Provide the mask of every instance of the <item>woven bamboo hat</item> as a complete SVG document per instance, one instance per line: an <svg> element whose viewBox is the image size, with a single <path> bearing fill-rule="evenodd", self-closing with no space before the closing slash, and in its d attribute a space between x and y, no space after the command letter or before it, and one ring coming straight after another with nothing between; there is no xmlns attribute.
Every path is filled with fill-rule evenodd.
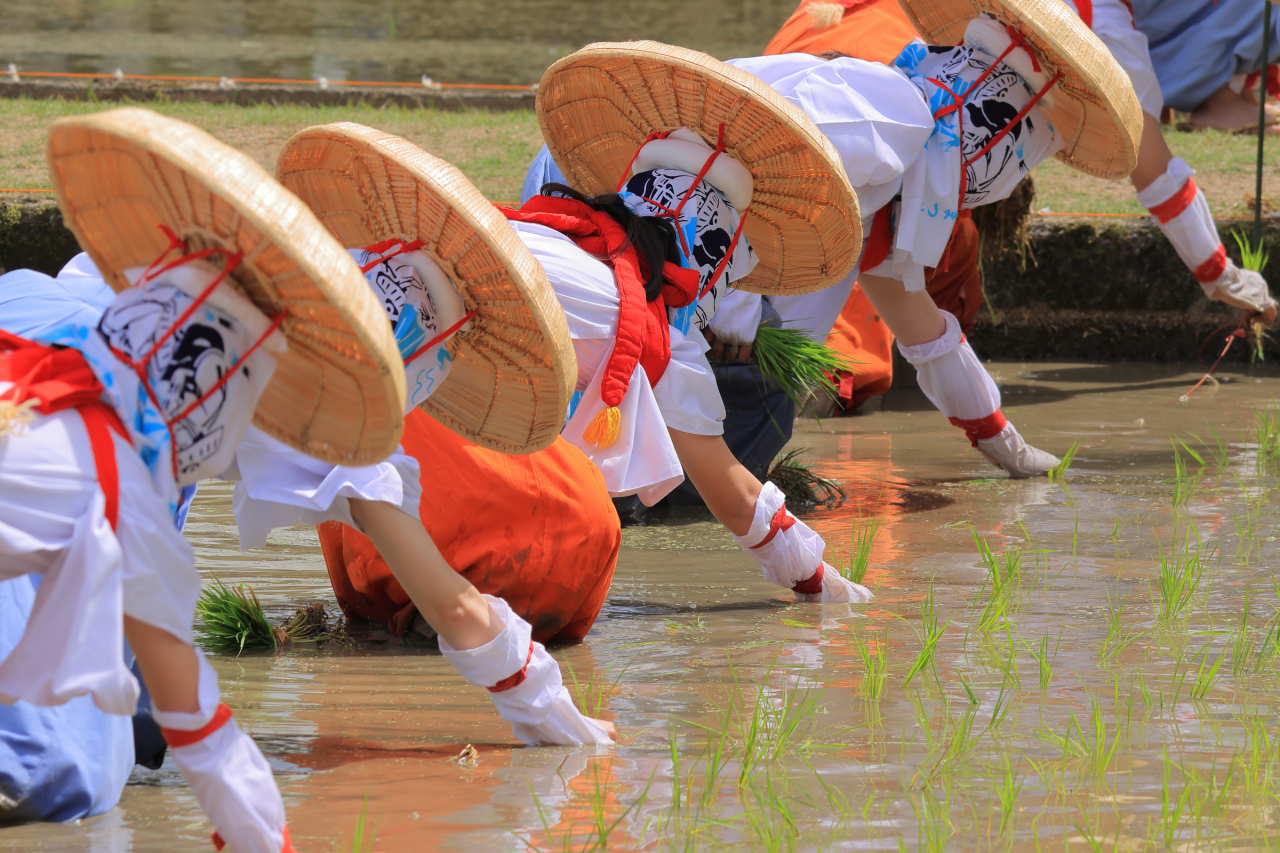
<svg viewBox="0 0 1280 853"><path fill-rule="evenodd" d="M861 250L862 230L857 201L835 148L804 113L755 76L699 52L650 41L592 44L556 62L545 72L537 89L537 116L552 156L575 188L590 195L612 192L636 151L650 133L689 127L714 147L723 122L726 153L748 168L753 178L753 201L743 229L760 262L751 274L734 282L734 288L765 294L799 294L818 290L840 281L854 266Z"/></svg>
<svg viewBox="0 0 1280 853"><path fill-rule="evenodd" d="M266 315L287 314L281 329L288 342L287 352L275 354L277 368L254 413L254 423L272 436L316 458L334 464L360 465L378 462L393 452L402 434L405 378L397 347L383 311L351 257L325 230L312 212L251 159L192 126L139 108L125 108L54 122L46 144L50 173L64 221L116 292L130 286L122 271L151 264L170 244L159 225L168 227L192 252L217 246L244 256L228 278Z"/></svg>
<svg viewBox="0 0 1280 853"><path fill-rule="evenodd" d="M1040 105L1065 144L1056 157L1073 168L1094 176L1113 180L1127 177L1135 167L1143 124L1142 112L1129 77L1100 40L1068 5L1058 0L898 0L902 8L924 42L945 45L962 45L967 23L983 13L1018 31L1047 74L1062 73L1062 79L1056 84L1052 107L1042 101Z"/></svg>
<svg viewBox="0 0 1280 853"><path fill-rule="evenodd" d="M469 330L453 335L446 345L455 360L446 379L420 407L459 435L484 447L511 454L531 453L552 444L559 432L576 379L576 363L565 315L543 270L494 206L456 168L403 139L359 124L340 123L304 129L287 142L277 161L277 178L316 212L322 222L344 247L359 248L392 238L423 242L422 250L433 259L456 286L468 310L477 312Z"/></svg>

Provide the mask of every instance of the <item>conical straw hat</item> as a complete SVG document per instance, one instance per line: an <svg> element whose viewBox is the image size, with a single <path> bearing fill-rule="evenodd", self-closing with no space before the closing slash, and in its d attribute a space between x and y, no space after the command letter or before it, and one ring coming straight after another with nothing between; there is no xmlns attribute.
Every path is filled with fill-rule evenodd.
<svg viewBox="0 0 1280 853"><path fill-rule="evenodd" d="M898 0L902 8L924 41L942 45L962 45L967 22L983 13L1018 31L1047 74L1063 73L1055 88L1052 108L1043 101L1039 104L1065 143L1057 157L1072 168L1093 176L1115 180L1128 177L1136 165L1143 124L1141 107L1128 76L1103 43L1062 0Z"/></svg>
<svg viewBox="0 0 1280 853"><path fill-rule="evenodd" d="M397 446L403 427L405 379L398 349L385 315L355 263L306 206L246 156L192 126L142 109L126 108L56 121L46 143L50 174L65 222L115 291L130 286L122 271L151 264L170 244L159 225L171 229L192 252L216 246L244 255L229 277L265 315L287 314L281 329L288 342L287 352L275 354L277 368L254 413L254 423L268 434L316 458L333 464L362 465L384 460Z"/></svg>
<svg viewBox="0 0 1280 853"><path fill-rule="evenodd" d="M566 320L544 271L498 211L460 171L404 139L359 124L341 123L304 129L287 142L277 162L277 178L304 201L345 247L359 248L392 238L423 241L423 249L453 281L469 310L478 311L469 329L452 336L446 346L455 360L446 379L419 407L458 434L479 445L510 454L530 453L548 447L558 435L576 379L576 363Z"/></svg>
<svg viewBox="0 0 1280 853"><path fill-rule="evenodd" d="M732 283L735 288L765 294L799 294L818 290L840 281L854 266L861 250L862 230L857 201L835 148L804 113L755 76L699 52L650 41L592 44L554 63L543 75L535 99L539 122L553 158L574 187L589 195L612 192L636 151L650 133L688 127L714 147L722 122L727 153L749 168L754 181L752 206L745 222L745 234L760 260L753 273Z"/></svg>

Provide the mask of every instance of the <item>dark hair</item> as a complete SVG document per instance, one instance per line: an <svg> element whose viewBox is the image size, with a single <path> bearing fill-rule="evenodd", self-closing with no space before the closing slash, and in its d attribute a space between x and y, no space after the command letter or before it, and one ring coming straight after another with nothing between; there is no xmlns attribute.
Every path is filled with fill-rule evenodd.
<svg viewBox="0 0 1280 853"><path fill-rule="evenodd" d="M841 58L854 58L850 54L837 50L829 50L815 55L816 57L825 61L829 61Z"/></svg>
<svg viewBox="0 0 1280 853"><path fill-rule="evenodd" d="M594 210L606 213L625 229L630 244L635 246L641 262L642 274L647 270L649 278L645 283L646 300L652 301L658 298L663 284L663 267L666 262L680 263L674 227L667 219L651 216L641 216L632 211L618 194L612 193L589 198L582 193L566 185L558 183L546 183L539 190L542 195L567 197L586 204Z"/></svg>

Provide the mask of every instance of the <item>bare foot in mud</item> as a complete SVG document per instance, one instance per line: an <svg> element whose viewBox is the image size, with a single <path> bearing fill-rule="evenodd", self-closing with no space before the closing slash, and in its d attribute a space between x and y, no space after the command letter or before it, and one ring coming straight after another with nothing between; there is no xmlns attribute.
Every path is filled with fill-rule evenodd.
<svg viewBox="0 0 1280 853"><path fill-rule="evenodd" d="M1258 122L1258 108L1228 86L1223 86L1212 94L1206 101L1190 114L1184 125L1192 129L1215 129L1233 132L1255 130ZM1280 125L1268 122L1267 131L1273 133L1280 132Z"/></svg>

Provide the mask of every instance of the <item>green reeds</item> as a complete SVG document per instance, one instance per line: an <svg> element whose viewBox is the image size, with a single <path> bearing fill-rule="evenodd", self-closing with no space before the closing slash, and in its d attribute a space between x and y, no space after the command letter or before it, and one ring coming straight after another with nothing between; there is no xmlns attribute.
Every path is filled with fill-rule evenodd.
<svg viewBox="0 0 1280 853"><path fill-rule="evenodd" d="M1047 475L1050 480L1057 480L1063 478L1071 465L1080 448L1080 443L1077 439L1069 447L1063 455L1059 464L1049 469Z"/></svg>
<svg viewBox="0 0 1280 853"><path fill-rule="evenodd" d="M240 655L247 650L277 648L277 638L252 588L242 584L231 587L217 579L203 588L196 604L196 612L201 620L204 637L201 642L216 653Z"/></svg>
<svg viewBox="0 0 1280 853"><path fill-rule="evenodd" d="M790 398L798 403L811 391L824 394L833 399L837 397L837 389L831 379L831 374L854 369L854 363L833 349L812 339L802 330L772 325L762 325L757 330L752 352L760 372L777 383Z"/></svg>
<svg viewBox="0 0 1280 853"><path fill-rule="evenodd" d="M783 493L788 504L793 506L835 503L844 499L845 493L836 481L823 477L815 472L810 464L801 461L799 457L807 449L793 449L773 462L766 479L775 484Z"/></svg>

